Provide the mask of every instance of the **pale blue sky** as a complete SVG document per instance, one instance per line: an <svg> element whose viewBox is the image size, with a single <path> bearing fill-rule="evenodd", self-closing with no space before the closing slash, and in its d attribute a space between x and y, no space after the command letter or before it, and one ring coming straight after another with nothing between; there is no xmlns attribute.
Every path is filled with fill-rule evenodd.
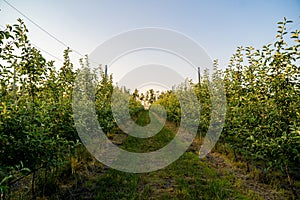
<svg viewBox="0 0 300 200"><path fill-rule="evenodd" d="M276 33L276 23L285 17L295 22L294 27L300 29L300 0L270 0L266 1L260 0L231 0L225 1L209 0L185 0L115 0L81 1L60 1L56 0L50 1L38 1L28 0L26 1L6 0L34 21L62 41L83 54L89 54L100 44L114 35L132 29L146 27L159 27L171 29L178 31L192 38L200 44L213 59L219 59L222 68L224 67L235 50L237 46L241 45L246 46L251 45L255 47L260 47L266 43L274 41ZM62 52L66 48L48 36L27 20L24 19L30 31L30 38L33 43L62 59ZM9 6L2 0L0 0L0 24L14 23L18 17L24 18ZM72 58L77 66L79 56L73 53ZM49 59L57 60L56 59L44 54ZM59 60L56 64L60 65Z"/></svg>

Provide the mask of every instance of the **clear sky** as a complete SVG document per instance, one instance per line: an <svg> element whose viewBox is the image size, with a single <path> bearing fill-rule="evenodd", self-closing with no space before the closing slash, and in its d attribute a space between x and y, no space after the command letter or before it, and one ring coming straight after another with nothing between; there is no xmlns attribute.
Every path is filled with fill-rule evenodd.
<svg viewBox="0 0 300 200"><path fill-rule="evenodd" d="M274 41L276 33L276 23L285 17L294 21L294 27L300 29L300 0L218 0L130 0L103 0L73 1L43 0L39 1L27 0L6 0L35 22L72 48L84 54L89 54L100 44L114 35L131 29L147 27L159 27L166 28L181 32L198 42L207 52L214 59L219 59L221 67L224 67L235 50L238 45L246 46L251 45L255 47L260 47L266 43ZM29 30L31 41L38 46L56 56L62 59L62 53L65 47L58 43L43 32L10 7L2 0L0 0L0 25L15 23L17 18L23 18ZM73 53L72 58L77 66L79 56ZM46 58L56 60L57 65L61 65L61 62L52 57L45 54Z"/></svg>

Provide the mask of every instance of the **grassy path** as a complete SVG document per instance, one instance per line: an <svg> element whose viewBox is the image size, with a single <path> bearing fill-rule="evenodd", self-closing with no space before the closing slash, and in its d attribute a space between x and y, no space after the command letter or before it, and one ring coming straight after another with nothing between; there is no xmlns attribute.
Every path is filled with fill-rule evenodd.
<svg viewBox="0 0 300 200"><path fill-rule="evenodd" d="M212 153L205 159L200 160L197 155L190 149L177 160L166 168L151 173L135 174L122 172L106 167L99 163L92 161L89 163L84 163L86 167L78 170L78 179L76 179L76 186L73 185L73 189L63 195L63 199L160 199L278 199L278 196L269 194L272 191L268 188L258 187L266 191L261 192L257 189L247 186L247 182L253 184L253 182L248 182L238 177L237 171L234 170L235 167L231 165L219 155ZM173 124L168 122L164 126L161 131L151 138L142 139L129 136L125 138L120 147L129 151L136 152L148 152L156 150L166 145L173 138L176 133L176 128ZM149 113L145 111L139 114L136 124L143 126L150 122Z"/></svg>
<svg viewBox="0 0 300 200"><path fill-rule="evenodd" d="M233 187L231 182L225 178L220 178L216 171L210 168L211 167L207 163L200 160L197 155L191 152L187 152L182 156L177 161L165 168L154 172L141 174L133 174L121 172L113 169L109 169L104 173L89 181L91 185L97 185L97 189L93 192L96 199L233 199L248 199ZM168 143L174 136L174 132L165 126L161 131L151 138L143 139L128 136L121 147L127 150L135 152L146 152L153 151L162 147ZM135 122L140 125L146 125L149 121L149 116L147 111L144 111Z"/></svg>

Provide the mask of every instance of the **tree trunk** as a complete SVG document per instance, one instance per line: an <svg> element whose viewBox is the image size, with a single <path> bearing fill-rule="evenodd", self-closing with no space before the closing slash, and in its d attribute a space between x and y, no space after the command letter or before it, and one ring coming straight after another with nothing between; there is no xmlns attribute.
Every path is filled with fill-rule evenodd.
<svg viewBox="0 0 300 200"><path fill-rule="evenodd" d="M35 171L33 172L32 181L32 199L35 200L36 200L35 184Z"/></svg>

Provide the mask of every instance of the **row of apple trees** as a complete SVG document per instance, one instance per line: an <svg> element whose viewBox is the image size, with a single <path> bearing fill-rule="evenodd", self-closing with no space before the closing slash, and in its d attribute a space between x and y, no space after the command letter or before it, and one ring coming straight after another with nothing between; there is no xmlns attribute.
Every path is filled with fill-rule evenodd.
<svg viewBox="0 0 300 200"><path fill-rule="evenodd" d="M224 85L226 96L226 118L220 141L230 145L237 155L240 155L249 163L253 162L260 163L262 169L266 172L270 170L277 169L281 170L286 177L292 187L291 167L296 167L300 160L300 58L300 50L299 30L288 32L286 27L292 22L285 19L278 23L278 29L275 42L264 46L260 49L256 49L252 47L238 47L236 53L231 57L230 62L225 70L218 69L216 61L213 72L205 71L201 78L200 84L194 84L193 87L196 94L201 105L201 111L199 128L199 132L204 136L213 120L212 102L211 93L212 84L221 78ZM168 115L168 120L172 121L176 123L180 123L180 104L176 96L176 91L170 91L162 94L156 103L164 106ZM208 75L212 72L212 76Z"/></svg>
<svg viewBox="0 0 300 200"><path fill-rule="evenodd" d="M54 62L46 60L38 49L33 46L28 39L27 34L28 30L22 20L18 19L18 23L14 25L7 25L5 29L0 31L0 198L12 185L28 175L32 175L32 185L33 199L37 193L34 189L35 181L35 173L40 169L51 169L59 167L68 161L69 156L80 139L77 134L73 120L72 97L74 83L76 76L80 71L74 70L69 55L71 51L67 49L63 53L64 60L63 65L58 69L54 67ZM116 127L112 113L110 99L114 88L112 78L100 70L100 78L94 80L95 90L95 109L98 116L99 123L105 133L113 131ZM138 113L142 106L131 97L130 106L131 114L134 115ZM81 68L88 68L88 58L80 60Z"/></svg>
<svg viewBox="0 0 300 200"><path fill-rule="evenodd" d="M226 89L228 106L226 124L223 134L224 139L235 149L245 157L251 160L260 160L263 164L262 168L266 171L276 168L280 169L286 174L291 185L292 183L289 167L300 161L300 82L300 68L299 64L300 56L300 49L299 30L288 32L286 27L292 22L285 19L278 23L278 29L275 42L264 46L260 49L256 49L252 47L238 47L236 52L232 57L229 65L224 74L224 81Z"/></svg>

